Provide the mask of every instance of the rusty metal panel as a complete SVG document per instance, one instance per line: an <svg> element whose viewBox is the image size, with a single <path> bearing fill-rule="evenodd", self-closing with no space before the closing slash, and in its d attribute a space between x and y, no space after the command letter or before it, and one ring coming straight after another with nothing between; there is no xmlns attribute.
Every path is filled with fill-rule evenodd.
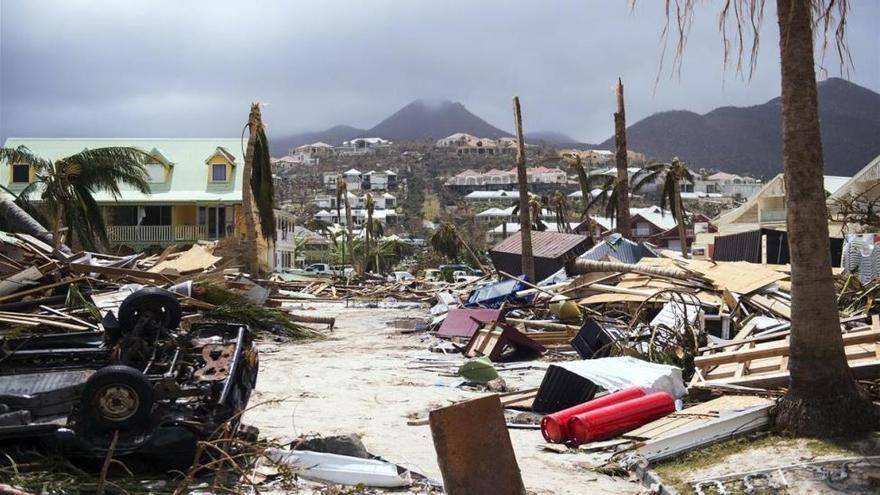
<svg viewBox="0 0 880 495"><path fill-rule="evenodd" d="M430 412L429 419L434 445L444 484L444 491L450 495L489 494L504 495L524 495L526 492L507 428L503 409L498 395L492 395L462 402Z"/></svg>

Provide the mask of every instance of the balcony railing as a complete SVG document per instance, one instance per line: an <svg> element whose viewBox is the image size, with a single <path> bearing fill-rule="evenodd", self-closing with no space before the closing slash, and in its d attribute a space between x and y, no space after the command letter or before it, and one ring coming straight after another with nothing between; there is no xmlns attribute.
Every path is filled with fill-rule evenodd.
<svg viewBox="0 0 880 495"><path fill-rule="evenodd" d="M761 209L760 211L759 218L760 222L784 222L786 219L786 211L783 207L778 209Z"/></svg>
<svg viewBox="0 0 880 495"><path fill-rule="evenodd" d="M110 242L118 244L154 244L159 245L190 242L194 242L198 240L204 240L208 238L206 226L190 225L144 225L140 226L110 226L107 231Z"/></svg>

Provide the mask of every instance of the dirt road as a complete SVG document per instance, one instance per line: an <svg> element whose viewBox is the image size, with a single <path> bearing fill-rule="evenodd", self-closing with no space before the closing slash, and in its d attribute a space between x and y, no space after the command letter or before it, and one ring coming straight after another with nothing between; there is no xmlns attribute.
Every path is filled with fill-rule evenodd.
<svg viewBox="0 0 880 495"><path fill-rule="evenodd" d="M323 435L355 433L360 436L370 452L438 479L440 475L429 426L407 426L407 421L413 413L423 417L430 409L466 398L476 397L479 393L453 388L458 379L441 376L435 372L415 368L417 358L462 359L458 356L444 357L428 351L424 335L399 335L387 322L405 316L426 316L427 310L410 311L360 308L346 309L342 303L306 304L317 310L309 313L338 317L333 339L305 344L264 344L262 349L259 381L252 405L265 401L283 399L280 403L258 407L247 414L245 421L259 428L264 436L289 441L302 434L319 433ZM538 494L639 493L637 484L591 472L576 465L578 455L547 452L540 449L543 439L538 430L509 430L524 481L529 491ZM510 386L538 385L543 371L501 373Z"/></svg>

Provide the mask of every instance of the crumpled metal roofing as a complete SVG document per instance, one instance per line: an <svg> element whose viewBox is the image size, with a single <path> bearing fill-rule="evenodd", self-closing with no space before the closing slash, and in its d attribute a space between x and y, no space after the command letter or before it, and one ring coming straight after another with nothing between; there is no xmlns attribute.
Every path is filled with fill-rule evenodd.
<svg viewBox="0 0 880 495"><path fill-rule="evenodd" d="M597 261L602 261L612 257L624 263L634 264L644 257L658 257L655 251L645 243L638 243L628 240L618 233L614 233L606 237L591 249L579 257L585 259L589 259Z"/></svg>

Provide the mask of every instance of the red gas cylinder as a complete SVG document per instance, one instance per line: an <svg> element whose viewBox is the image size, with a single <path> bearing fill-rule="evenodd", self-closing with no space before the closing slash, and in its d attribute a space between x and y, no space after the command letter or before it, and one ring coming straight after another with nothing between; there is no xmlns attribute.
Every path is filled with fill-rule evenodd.
<svg viewBox="0 0 880 495"><path fill-rule="evenodd" d="M646 394L643 389L636 387L631 387L554 413L544 416L541 421L541 431L544 437L548 442L555 443L562 443L569 440L568 423L572 416L604 407L613 404L645 396Z"/></svg>
<svg viewBox="0 0 880 495"><path fill-rule="evenodd" d="M610 439L675 411L674 397L665 392L657 392L645 396L614 404L573 416L569 419L568 430L574 444L579 444Z"/></svg>

